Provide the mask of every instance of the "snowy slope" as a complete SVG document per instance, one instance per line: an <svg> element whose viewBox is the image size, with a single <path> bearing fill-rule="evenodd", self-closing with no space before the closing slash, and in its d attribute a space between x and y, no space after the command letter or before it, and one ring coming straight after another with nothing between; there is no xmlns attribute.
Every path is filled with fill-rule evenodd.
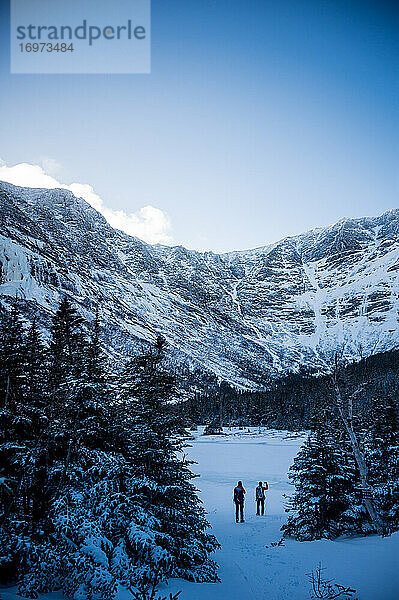
<svg viewBox="0 0 399 600"><path fill-rule="evenodd" d="M211 252L200 253L180 247L152 246L112 228L98 212L68 191L21 188L0 182L0 293L5 299L17 296L26 300L27 312L39 310L44 328L61 295L68 294L87 318L91 319L98 302L106 321L106 335L114 355L122 355L160 332L168 339L177 361L209 370L241 387L257 387L267 374L273 376L305 366L319 368L325 352L345 345L347 355L353 358L394 347L398 344L399 246L399 210L393 210L379 217L348 220L258 249L219 255Z"/></svg>

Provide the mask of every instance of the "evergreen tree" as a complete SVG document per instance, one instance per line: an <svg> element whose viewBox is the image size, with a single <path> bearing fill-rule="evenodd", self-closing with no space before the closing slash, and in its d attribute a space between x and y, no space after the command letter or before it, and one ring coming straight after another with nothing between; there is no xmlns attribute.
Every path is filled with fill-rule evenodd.
<svg viewBox="0 0 399 600"><path fill-rule="evenodd" d="M324 538L334 538L344 533L350 532L353 527L354 515L352 510L354 470L347 457L338 445L326 431L319 428L310 435L294 461L290 471L290 477L296 488L288 510L290 514L287 524L283 526L283 531L299 540L310 540Z"/></svg>
<svg viewBox="0 0 399 600"><path fill-rule="evenodd" d="M15 402L19 400L22 383L24 359L24 333L23 326L19 312L15 302L10 313L2 309L0 313L0 402L2 406L6 407L9 402Z"/></svg>
<svg viewBox="0 0 399 600"><path fill-rule="evenodd" d="M159 337L155 348L134 359L127 365L122 378L122 397L125 408L130 414L131 445L132 459L135 469L134 476L130 483L137 498L141 498L147 508L147 515L133 508L133 524L126 528L133 533L128 540L138 565L146 565L141 574L143 578L151 578L151 573L161 563L164 576L183 577L194 581L217 580L215 564L208 559L208 554L217 548L215 537L205 532L209 526L192 482L193 475L189 469L189 463L182 453L185 444L181 437L181 425L168 405L175 396L175 379L162 369L165 342ZM149 524L153 531L149 536Z"/></svg>
<svg viewBox="0 0 399 600"><path fill-rule="evenodd" d="M1 500L0 523L0 538L5 551L2 558L5 571L12 564L12 570L23 571L26 566L26 561L29 545L29 535L32 531L32 523L37 517L43 507L41 500L44 494L41 461L41 431L43 414L40 409L41 403L37 396L33 399L30 395L34 387L33 382L38 380L37 362L28 351L28 341L32 333L32 327L26 335L15 305L9 315L2 313L0 340L0 369L2 376L3 405L0 417L0 496ZM34 400L34 407L29 403Z"/></svg>
<svg viewBox="0 0 399 600"><path fill-rule="evenodd" d="M366 457L369 467L368 475L378 509L381 515L387 532L391 533L399 529L399 426L396 406L392 397L382 394L378 394L373 399L371 427L367 433L365 440Z"/></svg>
<svg viewBox="0 0 399 600"><path fill-rule="evenodd" d="M191 481L192 477L186 459L175 456L184 446L175 436L182 430L174 412L168 409L174 394L175 379L161 369L165 344L159 339L155 349L132 361L126 370L126 384L121 396L114 395L114 383L101 347L99 318L85 327L75 310L65 300L55 315L47 362L40 360L42 347L36 324L32 324L25 337L22 329L18 349L24 348L22 385L13 387L13 399L18 389L19 398L4 407L0 429L0 542L3 549L0 564L3 573L8 570L17 579L20 594L28 599L60 588L70 600L114 600L121 582L132 590L143 590L168 576L180 576L195 580L216 580L216 569L208 554L217 547L216 539L205 532L208 525Z"/></svg>
<svg viewBox="0 0 399 600"><path fill-rule="evenodd" d="M25 405L33 412L36 412L39 417L40 409L44 407L45 385L45 381L47 376L48 364L47 364L45 347L42 341L37 324L36 319L33 319L31 324L28 329L25 336L23 352L24 352L24 387L23 392Z"/></svg>
<svg viewBox="0 0 399 600"><path fill-rule="evenodd" d="M50 368L49 375L49 387L54 400L59 395L60 387L70 375L79 372L79 361L84 341L84 337L82 329L82 320L77 311L71 304L69 300L65 297L61 302L53 318L49 351Z"/></svg>

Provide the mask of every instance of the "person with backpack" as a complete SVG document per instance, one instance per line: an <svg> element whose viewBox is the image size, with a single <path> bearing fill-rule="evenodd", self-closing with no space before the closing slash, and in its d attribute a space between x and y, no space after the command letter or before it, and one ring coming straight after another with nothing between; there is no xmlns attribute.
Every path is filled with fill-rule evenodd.
<svg viewBox="0 0 399 600"><path fill-rule="evenodd" d="M244 522L244 499L246 491L243 487L242 481L238 481L237 485L234 489L234 495L233 500L235 504L236 508L236 522L239 523L239 516L242 523Z"/></svg>
<svg viewBox="0 0 399 600"><path fill-rule="evenodd" d="M263 486L262 482L261 481L259 484L256 488L255 496L257 507L257 516L264 515L265 499L265 492L268 488L268 485L266 481Z"/></svg>

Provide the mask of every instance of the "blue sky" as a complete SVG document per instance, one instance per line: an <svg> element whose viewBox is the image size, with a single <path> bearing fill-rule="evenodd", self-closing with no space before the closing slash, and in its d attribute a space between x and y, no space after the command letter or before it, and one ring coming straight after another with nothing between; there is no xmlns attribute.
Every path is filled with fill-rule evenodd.
<svg viewBox="0 0 399 600"><path fill-rule="evenodd" d="M89 184L110 215L126 214L126 229L152 241L165 240L192 248L219 251L254 247L318 226L328 225L343 217L373 215L398 206L399 174L399 10L391 2L286 0L152 0L152 71L150 75L9 75L9 3L2 1L0 48L0 156L9 168L22 162L37 166L63 184ZM143 213L143 207L160 211ZM148 235L152 226L156 235Z"/></svg>

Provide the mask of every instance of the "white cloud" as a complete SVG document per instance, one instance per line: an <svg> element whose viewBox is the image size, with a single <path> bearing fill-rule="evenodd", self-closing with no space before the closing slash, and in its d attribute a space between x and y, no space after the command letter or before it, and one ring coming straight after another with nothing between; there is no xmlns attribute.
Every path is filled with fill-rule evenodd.
<svg viewBox="0 0 399 600"><path fill-rule="evenodd" d="M1 160L0 173L0 180L6 181L15 185L30 187L45 188L50 188L61 187L66 188L67 186L61 184L55 179L49 175L47 175L41 167L37 165L33 165L26 163L20 163L11 167L8 166Z"/></svg>
<svg viewBox="0 0 399 600"><path fill-rule="evenodd" d="M50 158L42 159L43 167L23 162L13 166L7 166L5 162L0 159L0 180L20 186L39 188L62 188L70 190L75 196L84 198L90 205L101 213L113 227L121 230L132 236L136 236L149 243L172 243L171 228L171 223L168 215L158 208L148 205L141 208L136 213L127 213L121 210L115 210L106 206L103 201L89 184L74 183L67 185L61 183L45 171L56 172L61 168L58 162Z"/></svg>
<svg viewBox="0 0 399 600"><path fill-rule="evenodd" d="M41 158L41 165L43 169L47 174L55 176L60 172L61 168L62 168L60 163L54 159L50 157L45 157L45 156Z"/></svg>

